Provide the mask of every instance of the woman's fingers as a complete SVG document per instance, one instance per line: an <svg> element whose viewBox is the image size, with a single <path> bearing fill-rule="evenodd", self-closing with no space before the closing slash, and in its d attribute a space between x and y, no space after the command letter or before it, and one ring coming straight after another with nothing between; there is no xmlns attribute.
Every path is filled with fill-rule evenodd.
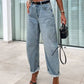
<svg viewBox="0 0 84 84"><path fill-rule="evenodd" d="M66 23L66 18L64 14L61 14L61 23L67 24Z"/></svg>

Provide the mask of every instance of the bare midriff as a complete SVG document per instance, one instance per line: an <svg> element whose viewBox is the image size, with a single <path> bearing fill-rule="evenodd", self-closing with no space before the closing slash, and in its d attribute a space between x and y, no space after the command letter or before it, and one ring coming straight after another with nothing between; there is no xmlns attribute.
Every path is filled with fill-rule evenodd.
<svg viewBox="0 0 84 84"><path fill-rule="evenodd" d="M33 0L33 2L38 2L43 1L45 0Z"/></svg>

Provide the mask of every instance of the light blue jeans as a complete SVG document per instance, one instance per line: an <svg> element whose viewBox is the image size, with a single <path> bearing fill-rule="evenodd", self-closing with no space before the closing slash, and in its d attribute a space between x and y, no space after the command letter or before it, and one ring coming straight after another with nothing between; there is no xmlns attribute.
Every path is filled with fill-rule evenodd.
<svg viewBox="0 0 84 84"><path fill-rule="evenodd" d="M39 41L40 31L41 33L42 39L44 44L44 48L46 60L48 72L52 75L50 76L57 77L59 76L59 65L58 50L58 46L57 39L56 30L55 19L51 5L51 3L43 4L39 5L33 4L31 2L31 6L29 8L28 19L27 26L28 24L27 29L27 54L30 66L30 71L33 73L37 72L37 70L38 72L40 68L38 67L40 67L39 64Z"/></svg>

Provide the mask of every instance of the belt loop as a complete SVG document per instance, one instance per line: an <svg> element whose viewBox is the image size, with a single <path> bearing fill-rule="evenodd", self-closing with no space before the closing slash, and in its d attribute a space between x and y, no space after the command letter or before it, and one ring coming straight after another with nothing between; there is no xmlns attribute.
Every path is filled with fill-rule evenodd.
<svg viewBox="0 0 84 84"><path fill-rule="evenodd" d="M33 4L31 1L31 6Z"/></svg>
<svg viewBox="0 0 84 84"><path fill-rule="evenodd" d="M42 1L40 1L41 6L42 5Z"/></svg>

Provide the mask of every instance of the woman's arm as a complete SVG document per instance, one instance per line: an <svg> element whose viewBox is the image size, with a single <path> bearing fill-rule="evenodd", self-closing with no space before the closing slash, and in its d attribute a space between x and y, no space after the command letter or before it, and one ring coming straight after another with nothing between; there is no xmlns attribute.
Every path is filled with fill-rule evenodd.
<svg viewBox="0 0 84 84"><path fill-rule="evenodd" d="M26 4L27 8L27 13L29 13L29 9L31 1L32 0L27 0Z"/></svg>
<svg viewBox="0 0 84 84"><path fill-rule="evenodd" d="M62 0L56 0L61 13L61 23L67 24L66 23L66 19L64 11L63 4Z"/></svg>

